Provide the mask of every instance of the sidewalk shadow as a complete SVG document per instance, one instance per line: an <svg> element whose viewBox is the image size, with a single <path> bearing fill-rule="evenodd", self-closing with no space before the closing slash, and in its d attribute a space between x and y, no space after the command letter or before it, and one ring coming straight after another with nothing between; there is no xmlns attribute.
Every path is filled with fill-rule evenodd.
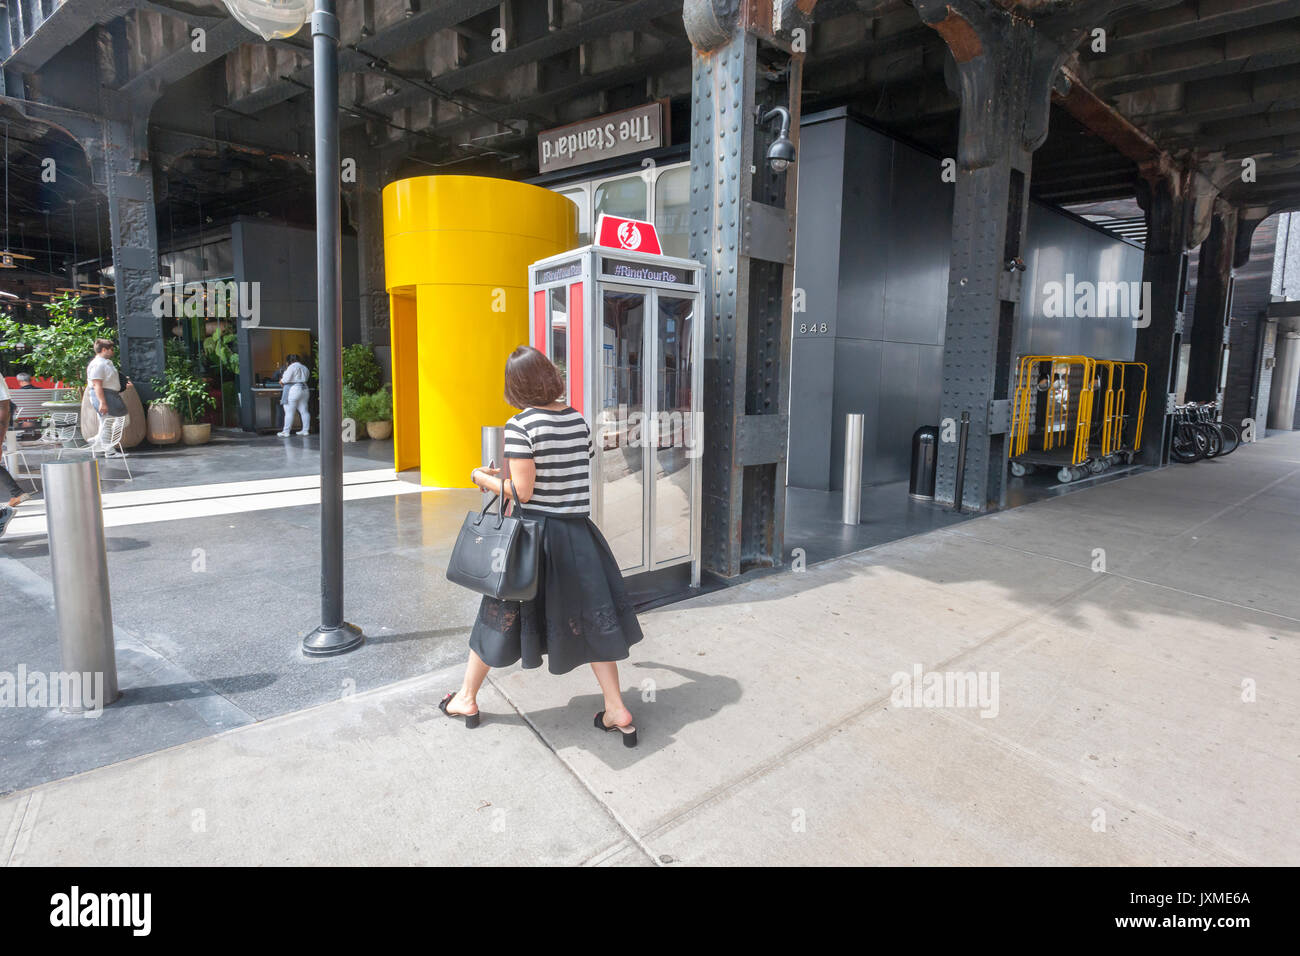
<svg viewBox="0 0 1300 956"><path fill-rule="evenodd" d="M276 682L279 675L267 672L211 679L204 681L188 681L139 687L122 686L122 698L112 706L122 707L180 701L190 701L203 697L220 696L228 698L233 694L247 693L265 688Z"/></svg>
<svg viewBox="0 0 1300 956"><path fill-rule="evenodd" d="M726 706L738 703L743 694L742 684L731 676L716 675L656 661L623 661L624 674L630 669L666 671L687 679L687 683L669 688L654 688L654 702L642 700L639 692L625 693L625 703L632 712L638 732L638 745L634 748L625 748L615 732L601 734L593 726L594 715L604 709L603 696L598 692L571 697L567 704L526 713L543 738L556 752L565 747L576 747L599 757L611 770L623 769L671 744L685 727L706 720ZM507 722L519 719L483 712L484 723L496 720Z"/></svg>

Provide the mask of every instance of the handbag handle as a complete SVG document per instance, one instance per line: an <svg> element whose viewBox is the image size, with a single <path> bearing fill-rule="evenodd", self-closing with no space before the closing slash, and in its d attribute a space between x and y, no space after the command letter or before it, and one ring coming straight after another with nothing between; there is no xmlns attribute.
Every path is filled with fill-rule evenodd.
<svg viewBox="0 0 1300 956"><path fill-rule="evenodd" d="M496 529L498 529L503 525L505 514L505 503L503 494L494 494L483 507L479 516L475 521L476 527L486 517L489 510L494 504L498 504ZM523 507L512 481L510 488L515 508L511 515L517 515L517 510ZM509 479L509 459L504 459L502 482L503 490L505 481Z"/></svg>

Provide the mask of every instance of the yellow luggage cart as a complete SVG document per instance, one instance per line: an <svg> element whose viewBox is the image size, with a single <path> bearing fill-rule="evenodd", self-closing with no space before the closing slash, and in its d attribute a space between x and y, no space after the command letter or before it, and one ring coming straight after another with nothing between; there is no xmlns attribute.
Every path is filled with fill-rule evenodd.
<svg viewBox="0 0 1300 956"><path fill-rule="evenodd" d="M1064 483L1103 472L1118 464L1130 464L1140 445L1146 398L1147 367L1142 363L1099 359L1078 355L1031 355L1020 358L1012 408L1011 473L1019 478L1039 468L1057 469L1057 480Z"/></svg>

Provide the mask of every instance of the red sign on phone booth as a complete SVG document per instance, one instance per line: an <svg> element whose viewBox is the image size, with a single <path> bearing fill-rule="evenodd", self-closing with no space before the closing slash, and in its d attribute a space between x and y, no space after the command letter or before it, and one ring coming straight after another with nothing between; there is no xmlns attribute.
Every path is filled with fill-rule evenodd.
<svg viewBox="0 0 1300 956"><path fill-rule="evenodd" d="M596 225L596 245L615 249L661 255L662 250L654 225L649 222L601 214Z"/></svg>

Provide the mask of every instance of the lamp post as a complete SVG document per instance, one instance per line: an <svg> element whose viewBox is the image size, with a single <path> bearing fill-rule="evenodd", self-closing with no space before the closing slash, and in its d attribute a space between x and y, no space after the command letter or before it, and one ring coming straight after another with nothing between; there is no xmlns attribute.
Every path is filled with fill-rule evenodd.
<svg viewBox="0 0 1300 956"><path fill-rule="evenodd" d="M312 657L332 656L354 650L365 642L361 630L343 620L343 488L341 414L341 260L338 111L338 54L339 32L334 0L315 0L315 11L311 12L312 0L222 0L238 21L267 40L296 34L310 13L313 44L314 115L314 161L316 204L318 337L319 341L321 545L321 624L302 640L302 653Z"/></svg>

